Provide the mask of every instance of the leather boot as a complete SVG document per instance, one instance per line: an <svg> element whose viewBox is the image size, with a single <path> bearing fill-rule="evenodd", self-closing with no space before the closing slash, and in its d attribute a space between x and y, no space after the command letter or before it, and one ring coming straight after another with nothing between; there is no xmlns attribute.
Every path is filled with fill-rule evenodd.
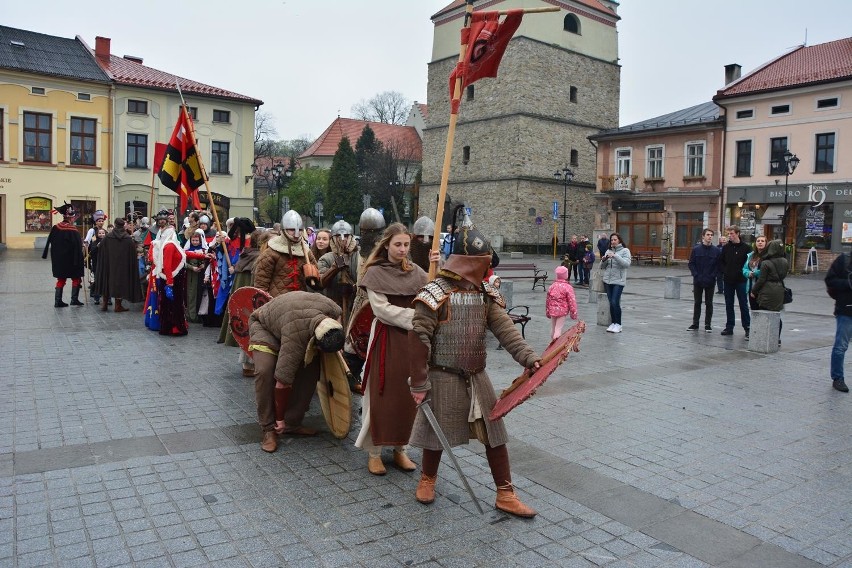
<svg viewBox="0 0 852 568"><path fill-rule="evenodd" d="M277 434L273 431L264 431L261 443L261 449L266 452L271 453L275 452L277 449Z"/></svg>
<svg viewBox="0 0 852 568"><path fill-rule="evenodd" d="M58 308L63 307L68 307L68 304L63 302L62 300L63 288L55 288L55 302L54 307Z"/></svg>
<svg viewBox="0 0 852 568"><path fill-rule="evenodd" d="M71 292L71 297L70 306L83 306L84 304L79 301L79 294L82 287L73 287L72 285Z"/></svg>
<svg viewBox="0 0 852 568"><path fill-rule="evenodd" d="M108 311L108 303L109 299L107 296L103 296L101 311L105 312Z"/></svg>
<svg viewBox="0 0 852 568"><path fill-rule="evenodd" d="M279 434L284 433L285 425L284 419L291 389L289 388L276 388L274 389L275 411L276 423L275 428L275 432Z"/></svg>
<svg viewBox="0 0 852 568"><path fill-rule="evenodd" d="M368 470L371 474L381 476L386 474L386 469L383 463L380 455L374 456L370 455L368 459Z"/></svg>
<svg viewBox="0 0 852 568"><path fill-rule="evenodd" d="M394 462L395 466L404 471L416 471L417 465L412 461L404 450L394 450L393 454Z"/></svg>
<svg viewBox="0 0 852 568"><path fill-rule="evenodd" d="M437 476L430 476L423 473L416 489L415 496L418 502L425 504L429 504L435 501L435 487Z"/></svg>
<svg viewBox="0 0 852 568"><path fill-rule="evenodd" d="M537 515L535 510L523 504L519 499L515 493L511 483L506 485L497 487L497 494L495 507L500 510L511 514L517 516L525 518L531 518Z"/></svg>
<svg viewBox="0 0 852 568"><path fill-rule="evenodd" d="M117 313L121 312L125 312L128 311L128 308L123 307L121 298L116 298L114 311Z"/></svg>

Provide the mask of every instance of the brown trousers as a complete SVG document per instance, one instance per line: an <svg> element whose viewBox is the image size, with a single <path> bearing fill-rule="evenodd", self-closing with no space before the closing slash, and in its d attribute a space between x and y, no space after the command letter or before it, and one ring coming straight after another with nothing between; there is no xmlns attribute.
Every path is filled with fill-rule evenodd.
<svg viewBox="0 0 852 568"><path fill-rule="evenodd" d="M254 350L253 357L256 372L255 381L255 393L258 418L258 422L263 432L275 430L275 400L274 391L276 382L274 374L278 356ZM301 426L315 392L320 370L320 357L315 357L314 361L309 365L300 368L295 377L285 413L285 424L287 428L295 428Z"/></svg>

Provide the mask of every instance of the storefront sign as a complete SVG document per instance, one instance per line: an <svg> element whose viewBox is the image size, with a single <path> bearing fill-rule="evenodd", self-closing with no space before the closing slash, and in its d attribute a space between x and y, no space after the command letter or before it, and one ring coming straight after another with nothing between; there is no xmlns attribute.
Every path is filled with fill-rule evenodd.
<svg viewBox="0 0 852 568"><path fill-rule="evenodd" d="M825 212L824 210L810 209L805 213L805 237L823 237L824 230Z"/></svg>
<svg viewBox="0 0 852 568"><path fill-rule="evenodd" d="M48 198L28 198L24 200L25 218L25 231L30 232L42 232L49 231L52 226L52 200Z"/></svg>
<svg viewBox="0 0 852 568"><path fill-rule="evenodd" d="M615 211L664 211L664 201L635 201L615 200L612 204L612 209Z"/></svg>

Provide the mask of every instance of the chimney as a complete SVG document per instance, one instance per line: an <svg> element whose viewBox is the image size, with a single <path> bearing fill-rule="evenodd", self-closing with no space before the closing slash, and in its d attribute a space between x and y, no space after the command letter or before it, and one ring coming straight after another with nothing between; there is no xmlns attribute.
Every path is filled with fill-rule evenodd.
<svg viewBox="0 0 852 568"><path fill-rule="evenodd" d="M95 54L97 58L105 62L109 63L110 53L110 45L111 41L110 38L96 36L95 50Z"/></svg>
<svg viewBox="0 0 852 568"><path fill-rule="evenodd" d="M725 66L725 85L728 85L735 81L741 77L741 65L733 63L735 64L729 64Z"/></svg>

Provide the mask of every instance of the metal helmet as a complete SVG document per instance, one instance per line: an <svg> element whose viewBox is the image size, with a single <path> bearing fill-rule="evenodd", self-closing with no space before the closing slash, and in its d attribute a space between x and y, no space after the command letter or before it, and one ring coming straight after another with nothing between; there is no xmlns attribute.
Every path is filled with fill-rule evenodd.
<svg viewBox="0 0 852 568"><path fill-rule="evenodd" d="M424 236L424 243L428 243L430 238L434 233L435 224L428 216L422 216L415 221L412 228L412 233L416 236Z"/></svg>
<svg viewBox="0 0 852 568"><path fill-rule="evenodd" d="M333 236L351 236L353 233L353 228L350 224L343 220L339 220L333 224L330 231Z"/></svg>
<svg viewBox="0 0 852 568"><path fill-rule="evenodd" d="M302 219L299 213L291 209L284 213L281 222L281 229L283 230L292 229L297 231L301 230L303 226Z"/></svg>
<svg viewBox="0 0 852 568"><path fill-rule="evenodd" d="M359 226L361 230L379 229L383 229L387 226L384 217L381 212L374 208L367 208L362 213L359 222Z"/></svg>

